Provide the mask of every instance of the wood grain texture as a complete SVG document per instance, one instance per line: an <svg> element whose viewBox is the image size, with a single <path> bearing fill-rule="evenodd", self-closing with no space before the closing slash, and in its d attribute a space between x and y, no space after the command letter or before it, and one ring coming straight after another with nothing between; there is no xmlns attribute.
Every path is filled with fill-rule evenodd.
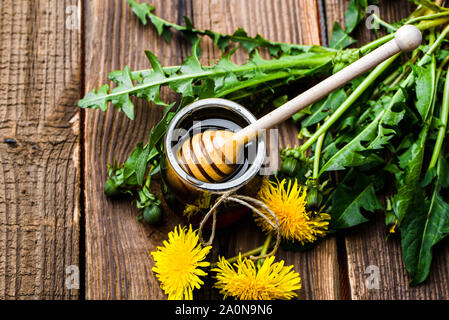
<svg viewBox="0 0 449 320"><path fill-rule="evenodd" d="M283 1L264 0L232 1L208 0L210 1L193 1L193 22L196 27L227 33L233 33L237 27L242 27L252 36L259 34L274 41L308 44L320 44L320 35L318 10L316 1L297 1L293 0ZM277 255L278 259L284 259L287 264L291 264L301 274L303 281L303 288L299 293L299 299L334 299L339 298L339 286L336 244L335 238L330 238L317 245L313 250L303 253L296 253L279 251ZM262 244L264 240L263 235L254 224L250 216L238 224L217 234L216 241L212 255L214 261L218 254L230 257L253 248ZM288 122L278 127L281 146L298 144L297 135L298 130L292 123ZM203 62L216 59L221 55L211 42L206 41L203 45ZM201 293L202 298L219 298L217 292L206 286ZM235 61L244 62L245 54L236 53ZM305 88L297 88L298 94Z"/></svg>
<svg viewBox="0 0 449 320"><path fill-rule="evenodd" d="M106 176L106 163L111 163L115 157L120 163L125 160L137 142L144 139L161 115L161 111L157 107L138 102L136 108L136 119L133 123L114 110L103 113L97 110L86 111L84 140L85 163L86 261L86 299L154 299L165 298L151 270L153 263L149 253L166 238L169 231L182 220L166 207L163 226L156 229L138 223L135 218L137 212L130 200L110 200L103 195L103 187ZM179 64L191 49L181 37L175 37L169 45L159 38L152 27L143 27L129 9L125 1L118 0L102 1L85 1L86 38L86 92L106 82L108 72L129 65L131 69L148 68L149 64L143 54L143 49L150 49L160 58L163 65ZM238 27L243 27L253 35L260 33L272 40L309 44L319 44L318 9L314 0L298 1L255 0L241 1L195 0L189 1L161 0L152 2L159 16L181 24L183 15L189 16L196 27L231 33ZM300 292L300 298L331 299L339 297L339 286L335 238L330 238L320 243L313 251L300 254L279 253L279 258L284 258L288 264L293 264L303 277L303 288ZM218 251L223 255L229 256L261 244L264 240L262 235L249 217L232 228L218 231L212 259L216 259ZM281 127L281 141L283 145L296 143L297 128L290 124ZM210 42L205 41L202 45L204 62L215 59L220 55ZM211 288L210 280L198 294L198 298L218 298L217 290ZM244 62L244 54L235 58L239 62ZM154 192L161 192L156 184Z"/></svg>
<svg viewBox="0 0 449 320"><path fill-rule="evenodd" d="M136 221L137 210L131 199L111 200L104 195L103 188L107 170L107 163L112 163L114 159L124 162L137 143L146 139L152 126L162 117L161 109L139 101L136 105L136 121L131 121L122 113L117 113L113 108L105 113L94 110L86 110L85 125L85 197L86 227L86 299L155 299L164 297L152 272L153 261L150 254L178 221L175 215L166 208L164 225L156 230ZM159 56L163 65L173 65L181 63L187 50L182 39L173 38L172 46L166 44L151 27L144 27L129 8L126 2L121 0L99 1L85 1L85 20L91 22L86 27L85 39L86 43L86 91L107 82L107 74L113 70L121 69L126 65L135 70L151 67L144 55L144 50L150 50ZM179 21L184 15L190 15L184 8L178 8L178 1L161 0L151 3L158 8L159 15Z"/></svg>
<svg viewBox="0 0 449 320"><path fill-rule="evenodd" d="M448 282L449 276L447 271L449 267L449 244L447 240L435 247L433 260L429 278L424 284L411 288L408 284L409 278L402 260L400 241L398 236L386 239L387 232L381 216L374 220L359 227L344 233L344 239L341 243L345 245L350 290L349 294L351 299L449 299L449 293ZM387 21L397 21L407 16L410 12L409 4L406 0L396 1L381 0L379 4L380 13L382 18ZM337 0L326 0L326 14L328 22L336 20L343 21L343 13L349 1ZM371 274L370 266L378 267L380 275L379 288L370 289L366 282ZM375 39L374 33L366 28L362 25L355 33L361 44Z"/></svg>
<svg viewBox="0 0 449 320"><path fill-rule="evenodd" d="M42 0L36 1L21 0L17 1L0 1L0 217L0 299L77 299L79 290L68 290L65 285L67 267L71 265L79 266L79 217L80 173L79 112L76 106L79 96L81 83L80 78L80 30L76 28L77 10L67 11L67 7L78 8L77 1ZM67 18L72 19L66 24Z"/></svg>

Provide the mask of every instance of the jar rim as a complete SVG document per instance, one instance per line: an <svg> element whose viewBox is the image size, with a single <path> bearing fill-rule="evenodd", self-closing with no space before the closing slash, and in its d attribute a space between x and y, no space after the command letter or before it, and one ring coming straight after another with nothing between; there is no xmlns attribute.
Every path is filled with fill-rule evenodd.
<svg viewBox="0 0 449 320"><path fill-rule="evenodd" d="M178 162L171 146L173 134L178 125L188 114L203 108L214 107L224 107L236 113L246 121L248 125L257 121L257 119L249 110L237 103L226 99L216 98L208 98L199 100L183 108L173 117L168 126L164 144L166 155L169 163L179 177L191 186L202 191L207 191L217 193L222 193L238 189L243 186L255 176L260 170L264 162L265 156L265 138L258 138L257 152L254 160L250 165L246 172L237 178L228 181L212 183L204 182L190 175L182 169Z"/></svg>

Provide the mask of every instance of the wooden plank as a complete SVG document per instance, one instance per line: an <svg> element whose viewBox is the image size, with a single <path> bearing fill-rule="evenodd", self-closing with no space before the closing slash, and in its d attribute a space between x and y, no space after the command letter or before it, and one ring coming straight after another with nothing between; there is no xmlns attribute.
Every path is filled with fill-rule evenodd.
<svg viewBox="0 0 449 320"><path fill-rule="evenodd" d="M164 223L162 227L151 228L136 221L137 210L130 199L112 200L104 196L103 188L107 173L107 163L112 163L114 159L124 162L137 143L146 139L152 126L159 120L162 114L160 108L139 101L136 105L136 120L130 122L123 113L118 114L113 108L105 113L95 110L87 110L85 120L85 186L86 238L86 299L155 299L164 297L158 283L151 270L153 263L150 254L179 220L169 209L165 208ZM127 65L134 70L151 68L144 54L144 50L150 50L159 56L163 65L175 65L181 63L187 51L182 40L174 38L171 46L166 44L151 27L144 27L131 11L125 1L120 0L98 1L85 1L86 35L86 71L85 76L86 92L107 82L107 76L110 71L120 69ZM172 0L152 1L161 16L178 22L184 15L190 15L187 7L178 9L178 1Z"/></svg>
<svg viewBox="0 0 449 320"><path fill-rule="evenodd" d="M136 210L129 200L113 201L105 197L102 190L106 174L106 163L117 159L123 162L138 141L144 139L161 115L157 107L138 102L136 119L133 123L113 110L104 113L90 110L86 112L85 138L86 260L86 299L112 299L125 298L130 299L165 298L151 270L153 263L149 253L167 237L167 233L182 220L165 206L165 218L162 227L151 228L135 221ZM152 27L143 27L129 9L124 1L97 1L85 1L86 11L85 19L90 22L86 29L86 92L104 83L109 71L120 68L127 64L133 69L149 68L143 53L143 49L149 49L162 59L164 65L179 64L189 51L189 47L180 37L175 37L170 45L165 44L156 34ZM315 1L276 1L272 0L256 1L235 1L199 0L189 1L152 1L157 14L168 20L181 23L183 14L191 17L196 27L232 33L239 25L253 34L260 33L273 40L312 44L319 43L318 15ZM301 298L318 298L329 299L338 297L338 281L336 263L336 243L334 237L322 242L314 251L302 254L282 253L278 256L284 259L302 273L304 288L301 292ZM240 250L250 249L264 241L261 234L249 217L230 229L220 230L215 240L214 259L219 251L226 256L233 255ZM282 128L282 144L296 144L296 129L291 125ZM202 44L204 62L218 57L218 53L209 41ZM210 282L199 293L199 298L218 298L216 290L211 289ZM237 59L243 62L243 55Z"/></svg>
<svg viewBox="0 0 449 320"><path fill-rule="evenodd" d="M211 0L207 1L193 1L193 22L196 27L227 33L233 33L237 27L242 27L251 35L261 34L266 38L276 41L307 44L320 44L320 35L318 9L316 1L298 1L294 0L282 1L265 0L227 1ZM336 242L335 238L331 237L317 245L313 250L303 253L297 253L278 251L277 259L284 259L287 264L292 264L301 275L303 282L303 288L300 292L299 299L339 299L339 286ZM218 254L230 257L258 246L264 241L263 235L250 217L238 224L217 234L215 246L212 254L215 260ZM298 144L297 135L298 130L291 122L279 126L280 142L281 146ZM220 53L211 42L205 42L203 46L203 61L215 60L220 57ZM201 293L201 298L219 298L218 293L205 286ZM238 52L235 60L243 63L246 54ZM302 89L298 88L298 95Z"/></svg>
<svg viewBox="0 0 449 320"><path fill-rule="evenodd" d="M66 289L66 268L71 265L79 266L79 219L80 173L79 112L76 106L80 91L80 63L81 59L78 2L73 0L63 2L56 0L47 1L7 0L0 3L0 170L0 299L76 299L79 291Z"/></svg>
<svg viewBox="0 0 449 320"><path fill-rule="evenodd" d="M391 237L386 241L387 231L381 216L373 221L344 233L344 241L348 270L350 298L355 299L449 299L448 283L449 277L447 272L449 265L449 251L448 240L444 241L434 249L434 258L429 278L424 284L412 288L408 285L409 279L401 257L401 249L399 236ZM381 17L388 21L396 21L405 17L410 13L407 0L393 1L381 0L379 6ZM337 0L326 0L326 14L329 26L332 20L343 21L343 13L349 1ZM362 25L356 33L360 43L365 43L375 38L373 33ZM373 269L370 265L378 268L380 277L378 289L365 284Z"/></svg>

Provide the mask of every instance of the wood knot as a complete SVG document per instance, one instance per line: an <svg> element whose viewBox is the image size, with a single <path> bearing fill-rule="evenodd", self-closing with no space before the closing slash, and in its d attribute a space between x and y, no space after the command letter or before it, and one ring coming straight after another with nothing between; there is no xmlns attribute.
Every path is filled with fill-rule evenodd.
<svg viewBox="0 0 449 320"><path fill-rule="evenodd" d="M13 138L6 138L2 141L10 147L15 148L18 146L18 141Z"/></svg>

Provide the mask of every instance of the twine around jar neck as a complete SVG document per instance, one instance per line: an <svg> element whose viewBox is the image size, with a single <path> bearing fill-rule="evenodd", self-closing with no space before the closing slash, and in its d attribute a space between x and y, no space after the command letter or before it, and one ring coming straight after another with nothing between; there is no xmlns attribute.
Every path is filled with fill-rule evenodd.
<svg viewBox="0 0 449 320"><path fill-rule="evenodd" d="M256 256L250 256L250 259L257 260L266 258L275 254L279 247L281 238L281 230L279 221L274 212L270 209L261 201L251 197L236 194L235 191L229 191L220 196L202 219L199 226L198 233L200 241L203 246L211 246L215 237L217 208L222 204L228 202L234 202L249 208L254 213L262 218L276 231L277 235L275 244L273 248L269 253ZM209 219L212 215L212 225L211 234L208 241L205 242L202 235L202 230ZM273 218L274 222L270 219L262 211L255 207L256 206L262 208Z"/></svg>

